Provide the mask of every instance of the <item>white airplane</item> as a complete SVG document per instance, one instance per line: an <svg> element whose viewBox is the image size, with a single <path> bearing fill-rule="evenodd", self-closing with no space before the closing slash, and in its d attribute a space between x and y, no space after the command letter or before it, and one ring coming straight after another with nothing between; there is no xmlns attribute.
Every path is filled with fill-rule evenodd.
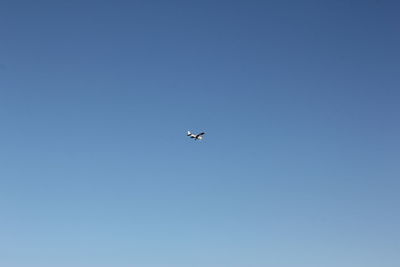
<svg viewBox="0 0 400 267"><path fill-rule="evenodd" d="M189 131L187 131L187 136L191 137L189 138L194 138L196 140L200 140L204 137L201 136L205 134L205 132L202 132L198 134L194 134Z"/></svg>

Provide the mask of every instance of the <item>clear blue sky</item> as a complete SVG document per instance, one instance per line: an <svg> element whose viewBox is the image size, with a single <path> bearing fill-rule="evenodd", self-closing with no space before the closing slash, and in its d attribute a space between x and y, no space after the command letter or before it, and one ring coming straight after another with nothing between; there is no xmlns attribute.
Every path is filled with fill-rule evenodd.
<svg viewBox="0 0 400 267"><path fill-rule="evenodd" d="M4 1L0 5L0 266L13 267L318 267L400 267L400 5L398 1L287 1L148 1ZM184 136L187 130L208 132L203 142L195 142Z"/></svg>

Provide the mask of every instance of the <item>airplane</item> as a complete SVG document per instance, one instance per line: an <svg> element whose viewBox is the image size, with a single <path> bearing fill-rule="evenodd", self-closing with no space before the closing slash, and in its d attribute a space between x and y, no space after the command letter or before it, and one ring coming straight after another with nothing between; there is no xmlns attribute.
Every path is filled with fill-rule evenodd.
<svg viewBox="0 0 400 267"><path fill-rule="evenodd" d="M187 131L187 136L191 137L189 138L194 138L196 140L200 140L204 137L201 136L205 134L205 132L202 132L198 134L194 134L189 131Z"/></svg>

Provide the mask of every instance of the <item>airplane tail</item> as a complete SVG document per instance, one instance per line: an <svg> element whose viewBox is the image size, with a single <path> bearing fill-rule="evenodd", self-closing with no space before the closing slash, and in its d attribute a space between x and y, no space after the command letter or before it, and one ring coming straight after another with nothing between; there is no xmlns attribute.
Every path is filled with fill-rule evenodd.
<svg viewBox="0 0 400 267"><path fill-rule="evenodd" d="M187 131L187 136L190 136L191 134L191 132L189 131Z"/></svg>

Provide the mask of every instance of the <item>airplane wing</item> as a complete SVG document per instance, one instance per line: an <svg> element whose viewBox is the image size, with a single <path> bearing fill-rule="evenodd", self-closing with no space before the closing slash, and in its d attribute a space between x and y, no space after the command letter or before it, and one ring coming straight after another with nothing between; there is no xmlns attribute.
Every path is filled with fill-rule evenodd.
<svg viewBox="0 0 400 267"><path fill-rule="evenodd" d="M205 132L202 132L198 134L194 137L196 138L200 138L199 137L205 134Z"/></svg>

